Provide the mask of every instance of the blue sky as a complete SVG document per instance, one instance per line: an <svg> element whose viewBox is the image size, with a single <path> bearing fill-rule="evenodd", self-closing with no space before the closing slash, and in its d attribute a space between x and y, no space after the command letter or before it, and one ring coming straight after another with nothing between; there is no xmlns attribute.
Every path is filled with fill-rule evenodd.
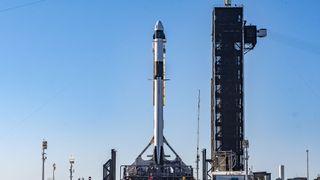
<svg viewBox="0 0 320 180"><path fill-rule="evenodd" d="M48 142L48 159L46 163L46 177L51 177L53 163L57 164L56 179L68 179L68 157L72 154L75 158L75 178L91 176L95 179L102 179L102 164L110 157L110 148L116 148L118 152L118 164L128 164L132 162L151 138L153 122L152 99L152 82L148 80L152 75L152 39L153 27L158 18L163 21L167 38L167 76L170 80L166 90L167 98L165 110L165 136L187 164L195 165L197 102L197 91L201 88L201 133L200 142L201 148L210 148L210 89L211 67L211 20L212 8L216 5L221 5L223 1L167 0L162 1L148 0L131 1L127 0L92 1L86 0L48 0L29 6L1 12L1 10L35 1L21 0L2 0L0 4L0 121L0 179L16 180L21 179L36 179L41 177L41 142L44 137ZM306 149L310 149L310 177L314 178L320 171L319 117L320 95L319 66L320 46L318 34L320 25L320 17L317 13L320 1L312 0L304 3L286 0L236 0L236 4L244 4L246 21L269 30L268 37L259 41L255 49L245 56L245 102L246 136L250 141L250 164L254 171L268 171L272 173L273 178L277 177L278 164L284 164L286 178L306 175Z"/></svg>

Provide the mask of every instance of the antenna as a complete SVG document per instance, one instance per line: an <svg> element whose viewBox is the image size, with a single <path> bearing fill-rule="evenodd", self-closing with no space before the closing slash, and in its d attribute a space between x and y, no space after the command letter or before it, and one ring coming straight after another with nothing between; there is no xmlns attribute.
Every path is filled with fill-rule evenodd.
<svg viewBox="0 0 320 180"><path fill-rule="evenodd" d="M198 107L197 122L197 149L196 164L196 180L199 180L199 164L200 160L199 147L199 130L200 114L200 90L198 90Z"/></svg>

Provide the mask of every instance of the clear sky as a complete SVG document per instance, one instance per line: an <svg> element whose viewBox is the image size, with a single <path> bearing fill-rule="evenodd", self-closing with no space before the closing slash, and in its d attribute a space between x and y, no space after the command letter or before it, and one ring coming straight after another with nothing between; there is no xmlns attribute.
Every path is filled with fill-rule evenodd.
<svg viewBox="0 0 320 180"><path fill-rule="evenodd" d="M57 163L56 179L68 179L68 157L72 154L75 158L75 178L91 176L95 179L102 179L102 165L110 156L110 148L116 148L118 153L117 165L132 163L136 157L152 137L153 118L152 99L152 81L147 80L152 77L152 37L154 24L159 18L163 21L167 38L167 76L170 80L167 84L167 100L165 110L165 136L187 164L195 165L197 104L197 90L201 89L201 127L200 147L210 149L210 89L211 67L211 23L212 7L223 4L223 0L165 0L161 1L149 0L47 0L24 7L20 5L35 2L31 0L2 0L0 6L0 180L41 179L41 142L44 137L48 142L46 169L46 178L52 177L52 164ZM245 102L246 136L250 141L250 166L255 171L269 171L276 179L278 164L285 164L285 177L306 176L306 149L310 149L310 177L314 178L320 171L320 130L320 90L320 47L319 38L320 18L319 11L320 1L314 0L303 1L277 0L235 0L234 3L245 5L245 15L247 22L268 29L268 37L259 41L255 49L245 56Z"/></svg>

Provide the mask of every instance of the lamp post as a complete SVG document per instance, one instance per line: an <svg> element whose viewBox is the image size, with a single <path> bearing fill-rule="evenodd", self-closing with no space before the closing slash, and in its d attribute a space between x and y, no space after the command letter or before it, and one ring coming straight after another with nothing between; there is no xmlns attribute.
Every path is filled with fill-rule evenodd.
<svg viewBox="0 0 320 180"><path fill-rule="evenodd" d="M73 165L75 161L75 158L71 155L69 158L70 167L69 172L70 170L70 180L74 179L73 178L73 174L74 170Z"/></svg>
<svg viewBox="0 0 320 180"><path fill-rule="evenodd" d="M245 150L245 159L244 157L245 161L245 179L248 180L248 173L249 175L248 168L248 163L249 157L248 152L249 144L249 140L245 139L243 142L243 147Z"/></svg>
<svg viewBox="0 0 320 180"><path fill-rule="evenodd" d="M306 150L307 156L307 180L309 180L309 150L308 149Z"/></svg>
<svg viewBox="0 0 320 180"><path fill-rule="evenodd" d="M55 180L55 176L56 164L54 162L53 167L53 180Z"/></svg>
<svg viewBox="0 0 320 180"><path fill-rule="evenodd" d="M45 151L47 148L47 141L43 140L42 143L42 180L44 180L44 168L45 160L47 159Z"/></svg>

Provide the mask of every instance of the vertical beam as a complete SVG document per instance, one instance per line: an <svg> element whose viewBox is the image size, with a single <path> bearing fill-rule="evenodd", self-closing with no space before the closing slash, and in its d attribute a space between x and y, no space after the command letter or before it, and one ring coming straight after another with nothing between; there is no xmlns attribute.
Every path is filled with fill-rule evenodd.
<svg viewBox="0 0 320 180"><path fill-rule="evenodd" d="M206 149L203 149L202 152L202 180L206 180L208 179L207 176L208 169L206 155Z"/></svg>
<svg viewBox="0 0 320 180"><path fill-rule="evenodd" d="M308 149L306 150L307 156L307 180L309 180L309 150Z"/></svg>
<svg viewBox="0 0 320 180"><path fill-rule="evenodd" d="M103 166L103 180L116 180L116 151L117 150L113 149L111 151L111 159L108 160Z"/></svg>
<svg viewBox="0 0 320 180"><path fill-rule="evenodd" d="M116 151L117 150L113 149L111 151L111 165L112 163L111 168L111 180L116 180Z"/></svg>

